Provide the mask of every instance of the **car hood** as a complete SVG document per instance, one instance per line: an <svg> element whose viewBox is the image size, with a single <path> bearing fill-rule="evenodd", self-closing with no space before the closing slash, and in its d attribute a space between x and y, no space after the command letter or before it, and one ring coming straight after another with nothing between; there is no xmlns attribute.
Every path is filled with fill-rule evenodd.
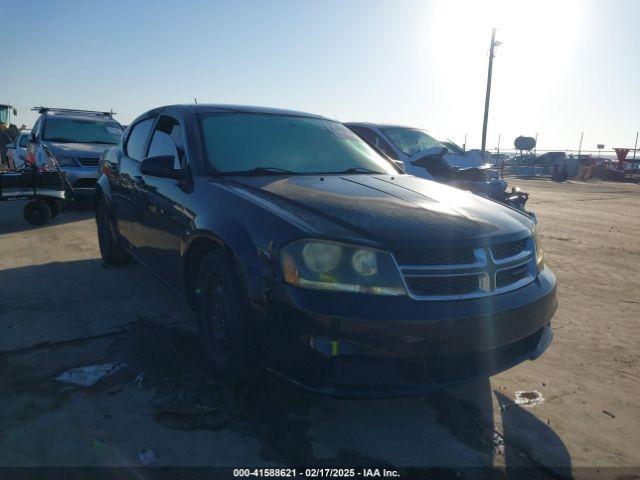
<svg viewBox="0 0 640 480"><path fill-rule="evenodd" d="M51 150L54 155L59 155L63 156L87 158L99 158L102 153L109 148L115 146L111 144L98 144L76 143L65 143L44 141L43 144L46 144Z"/></svg>
<svg viewBox="0 0 640 480"><path fill-rule="evenodd" d="M475 245L523 237L530 234L534 222L528 217L507 207L455 188L409 175L337 175L317 176L296 176L240 177L231 179L228 186L252 201L304 227L309 233L323 236L360 239L365 242L389 246L424 246L425 241Z"/></svg>

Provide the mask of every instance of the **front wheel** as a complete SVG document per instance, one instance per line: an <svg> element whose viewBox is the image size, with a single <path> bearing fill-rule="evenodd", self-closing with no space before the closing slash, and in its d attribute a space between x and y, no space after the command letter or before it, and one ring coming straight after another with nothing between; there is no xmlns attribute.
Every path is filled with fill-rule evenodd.
<svg viewBox="0 0 640 480"><path fill-rule="evenodd" d="M214 251L205 255L198 270L196 297L197 301L199 331L207 354L211 361L216 372L234 381L246 381L255 377L256 367L252 355L252 338L250 324L250 312L246 295L231 258L223 251Z"/></svg>
<svg viewBox="0 0 640 480"><path fill-rule="evenodd" d="M130 255L121 243L116 240L117 238L112 229L109 217L108 206L104 198L100 198L96 207L96 218L99 247L102 259L106 264L113 265L119 265L126 264L130 259Z"/></svg>

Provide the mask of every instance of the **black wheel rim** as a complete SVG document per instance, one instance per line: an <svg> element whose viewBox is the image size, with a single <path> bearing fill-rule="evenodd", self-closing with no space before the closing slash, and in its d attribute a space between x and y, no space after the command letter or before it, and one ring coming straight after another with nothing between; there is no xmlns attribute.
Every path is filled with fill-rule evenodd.
<svg viewBox="0 0 640 480"><path fill-rule="evenodd" d="M219 278L213 276L210 280L205 301L205 313L208 326L209 343L211 347L211 352L214 360L218 366L222 366L226 365L229 355L230 340L229 321L229 304L226 290Z"/></svg>

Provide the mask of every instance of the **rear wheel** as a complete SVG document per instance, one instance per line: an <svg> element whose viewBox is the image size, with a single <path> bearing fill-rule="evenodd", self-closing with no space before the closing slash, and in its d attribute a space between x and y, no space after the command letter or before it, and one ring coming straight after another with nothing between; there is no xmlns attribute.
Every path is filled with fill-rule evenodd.
<svg viewBox="0 0 640 480"><path fill-rule="evenodd" d="M36 226L40 226L46 224L50 220L52 216L52 212L49 206L45 202L38 200L29 202L24 208L23 213L25 219L31 224Z"/></svg>
<svg viewBox="0 0 640 480"><path fill-rule="evenodd" d="M113 232L109 218L108 206L104 198L100 198L96 207L96 218L99 247L102 259L106 263L110 265L119 265L126 264L130 259L130 255L123 245L118 241L115 232Z"/></svg>
<svg viewBox="0 0 640 480"><path fill-rule="evenodd" d="M232 261L223 251L214 251L205 255L198 269L196 297L198 312L199 332L207 354L211 361L216 372L234 381L246 381L255 377L256 367L251 354L252 338L250 324L250 313L245 293Z"/></svg>

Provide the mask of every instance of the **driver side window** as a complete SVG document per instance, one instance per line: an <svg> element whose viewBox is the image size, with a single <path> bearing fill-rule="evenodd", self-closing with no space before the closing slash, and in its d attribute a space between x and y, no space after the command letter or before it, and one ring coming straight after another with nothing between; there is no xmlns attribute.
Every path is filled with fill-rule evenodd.
<svg viewBox="0 0 640 480"><path fill-rule="evenodd" d="M147 156L172 156L174 159L174 169L178 170L186 168L186 162L183 130L178 121L174 118L166 116L161 116L154 130Z"/></svg>

